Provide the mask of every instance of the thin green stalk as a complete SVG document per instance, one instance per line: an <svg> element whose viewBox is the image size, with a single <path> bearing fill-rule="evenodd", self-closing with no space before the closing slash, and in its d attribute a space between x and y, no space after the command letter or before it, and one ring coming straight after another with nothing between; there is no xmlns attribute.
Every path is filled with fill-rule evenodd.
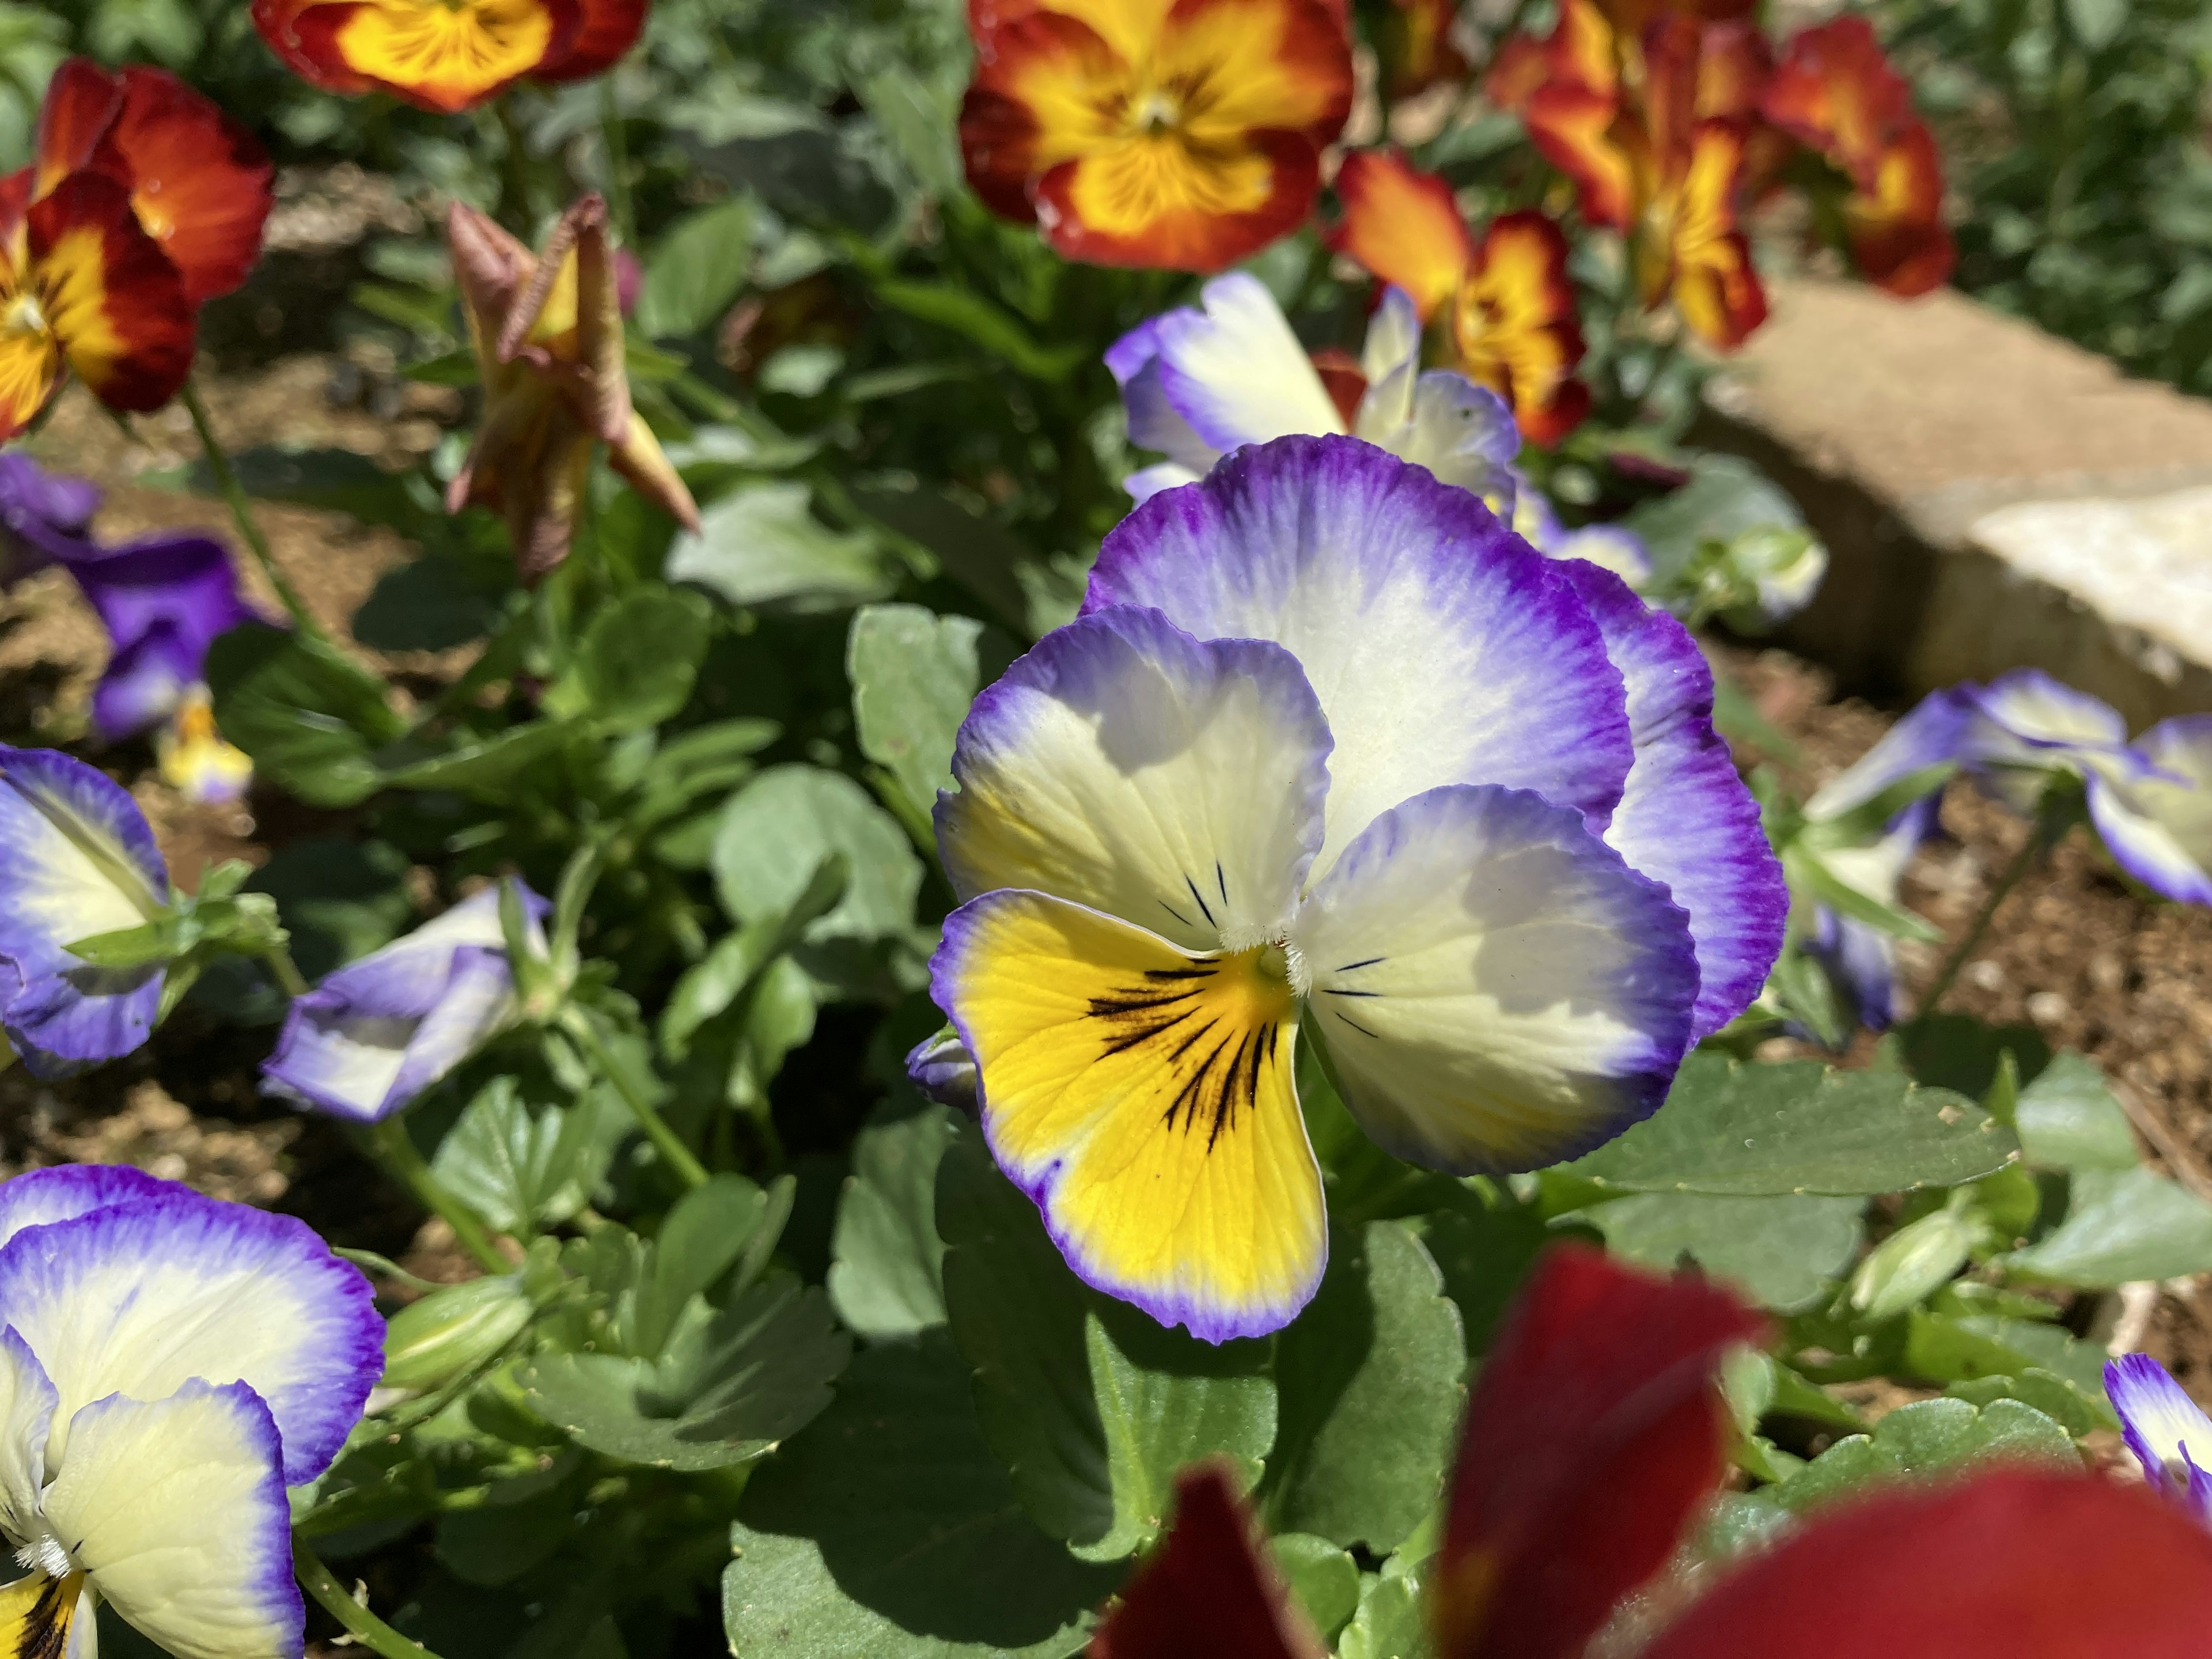
<svg viewBox="0 0 2212 1659"><path fill-rule="evenodd" d="M620 1095L643 1132L664 1159L689 1188L704 1186L709 1176L703 1164L638 1089L626 1070L616 1061L591 1018L572 1008L560 1024Z"/></svg>
<svg viewBox="0 0 2212 1659"><path fill-rule="evenodd" d="M623 245L635 248L636 233L629 187L627 141L615 84L615 75L611 72L599 77L600 121L606 161L607 197L611 213Z"/></svg>
<svg viewBox="0 0 2212 1659"><path fill-rule="evenodd" d="M1924 1018L1938 1011L1964 968L1978 948L2004 902L2018 884L2063 837L2071 826L2073 817L2046 809L2039 812L2027 840L1993 884L1971 925L1947 956L1933 982L1920 1000L1915 1018Z"/></svg>
<svg viewBox="0 0 2212 1659"><path fill-rule="evenodd" d="M356 1640L387 1659L439 1659L422 1644L405 1637L356 1601L304 1540L295 1537L293 1549L295 1573L303 1589Z"/></svg>
<svg viewBox="0 0 2212 1659"><path fill-rule="evenodd" d="M302 634L327 641L327 635L276 563L259 527L252 517L249 501L237 477L226 451L216 435L196 384L188 379L180 397L191 417L208 465L244 541L289 615Z"/></svg>
<svg viewBox="0 0 2212 1659"><path fill-rule="evenodd" d="M284 945L276 945L264 951L262 958L288 997L296 999L308 994L310 987Z"/></svg>
<svg viewBox="0 0 2212 1659"><path fill-rule="evenodd" d="M363 1138L378 1160L426 1208L447 1221L461 1243L489 1273L505 1273L513 1271L514 1264L498 1248L482 1221L435 1176L407 1133L403 1118L395 1115L371 1127Z"/></svg>

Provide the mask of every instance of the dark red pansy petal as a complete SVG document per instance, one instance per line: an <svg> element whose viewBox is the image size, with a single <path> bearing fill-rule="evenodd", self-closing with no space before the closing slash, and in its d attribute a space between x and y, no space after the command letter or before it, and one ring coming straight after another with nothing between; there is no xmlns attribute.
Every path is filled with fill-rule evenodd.
<svg viewBox="0 0 2212 1659"><path fill-rule="evenodd" d="M360 0L253 0L250 17L258 34L289 69L319 89L354 96L371 90L374 84L327 48L330 32L342 26L359 7ZM312 10L319 14L319 28L313 46L303 41L296 27L301 15Z"/></svg>
<svg viewBox="0 0 2212 1659"><path fill-rule="evenodd" d="M2212 1650L2212 1534L2147 1491L2087 1476L2005 1472L1932 1490L1893 1491L1828 1513L1724 1578L1646 1648L1642 1659L1708 1659L1740 1654L1783 1659L2081 1659L2120 1654L2130 1659L2200 1659Z"/></svg>
<svg viewBox="0 0 2212 1659"><path fill-rule="evenodd" d="M133 411L157 410L173 397L191 369L197 318L175 267L139 223L125 185L100 173L82 172L69 175L54 191L31 204L27 215L32 275L47 328L65 355L70 369L112 408Z"/></svg>
<svg viewBox="0 0 2212 1659"><path fill-rule="evenodd" d="M1369 386L1359 360L1348 352L1334 348L1325 348L1310 354L1315 369L1347 431L1355 426L1358 411Z"/></svg>
<svg viewBox="0 0 2212 1659"><path fill-rule="evenodd" d="M1561 1244L1540 1261L1492 1347L1475 1387L1449 1503L1444 1543L1432 1571L1431 1611L1439 1659L1571 1659L1606 1621L1616 1603L1664 1564L1722 1472L1723 1423L1714 1375L1728 1346L1763 1339L1765 1322L1732 1296L1696 1278L1665 1279L1620 1266L1593 1249Z"/></svg>
<svg viewBox="0 0 2212 1659"><path fill-rule="evenodd" d="M1271 1566L1261 1558L1254 1541L1254 1523L1222 1467L1208 1463L1186 1471L1178 1478L1176 1510L1166 1540L1137 1571L1087 1648L1088 1659L1322 1659L1322 1649Z"/></svg>
<svg viewBox="0 0 2212 1659"><path fill-rule="evenodd" d="M650 8L648 0L583 0L577 31L563 55L547 60L531 77L541 82L568 82L586 78L605 70L626 55L639 38Z"/></svg>
<svg viewBox="0 0 2212 1659"><path fill-rule="evenodd" d="M53 189L65 176L85 167L121 106L121 84L97 64L82 58L65 59L52 76L40 108L34 164L37 193L43 194Z"/></svg>
<svg viewBox="0 0 2212 1659"><path fill-rule="evenodd" d="M124 70L121 106L93 158L95 167L127 183L140 221L178 268L193 304L234 291L243 283L261 252L264 227L273 203L273 169L266 153L246 129L202 95L162 70L134 65Z"/></svg>

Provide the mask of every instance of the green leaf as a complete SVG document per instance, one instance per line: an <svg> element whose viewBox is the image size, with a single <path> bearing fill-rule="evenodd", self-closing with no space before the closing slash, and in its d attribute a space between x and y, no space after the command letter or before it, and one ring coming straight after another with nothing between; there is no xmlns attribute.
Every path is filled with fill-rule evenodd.
<svg viewBox="0 0 2212 1659"><path fill-rule="evenodd" d="M1409 1577L1370 1577L1364 1582L1357 1615L1339 1641L1339 1659L1426 1659L1431 1651L1422 1613L1418 1582Z"/></svg>
<svg viewBox="0 0 2212 1659"><path fill-rule="evenodd" d="M1686 1258L1715 1277L1734 1280L1761 1305L1785 1313L1809 1306L1848 1268L1863 1237L1863 1201L1856 1198L1789 1195L1735 1198L1650 1192L1598 1206L1583 1215L1617 1255L1668 1272Z"/></svg>
<svg viewBox="0 0 2212 1659"><path fill-rule="evenodd" d="M1359 1600L1360 1572L1354 1558L1326 1538L1306 1534L1278 1534L1270 1541L1270 1553L1297 1602L1325 1640L1334 1635L1354 1614Z"/></svg>
<svg viewBox="0 0 2212 1659"><path fill-rule="evenodd" d="M697 597L653 586L631 591L592 617L568 672L547 691L544 706L556 715L589 716L608 729L619 732L647 729L677 714L688 701L711 635L707 606Z"/></svg>
<svg viewBox="0 0 2212 1659"><path fill-rule="evenodd" d="M1155 1537L1170 1504L1175 1471L1205 1456L1227 1455L1249 1486L1276 1436L1276 1392L1267 1374L1268 1346L1257 1342L1204 1343L1085 1287L1060 1258L1034 1204L998 1171L977 1134L965 1132L947 1149L939 1171L938 1224L947 1247L942 1270L951 1333L974 1370L976 1410L986 1438L1009 1469L1024 1506L1038 1525L1089 1559L1114 1559L1143 1547Z"/></svg>
<svg viewBox="0 0 2212 1659"><path fill-rule="evenodd" d="M852 1171L840 1199L831 1245L833 1261L826 1283L834 1306L845 1326L870 1339L909 1336L946 1322L941 1264L945 1249L934 1223L937 1171L946 1146L957 1133L957 1120L948 1109L933 1105L865 1127L854 1143Z"/></svg>
<svg viewBox="0 0 2212 1659"><path fill-rule="evenodd" d="M712 858L718 890L730 915L744 923L788 912L832 854L844 857L850 877L836 907L806 927L808 942L842 938L874 939L901 934L910 927L923 872L905 831L856 783L844 775L796 763L764 770L732 797L722 813Z"/></svg>
<svg viewBox="0 0 2212 1659"><path fill-rule="evenodd" d="M864 1349L840 1382L835 1406L754 1474L744 1493L723 1587L723 1610L732 1651L741 1659L773 1654L782 1659L1062 1659L1084 1647L1094 1611L1120 1583L1122 1569L1081 1565L1030 1522L978 1426L966 1367L945 1332L924 1331L916 1341Z"/></svg>
<svg viewBox="0 0 2212 1659"><path fill-rule="evenodd" d="M183 916L166 912L154 921L135 927L97 934L76 940L65 946L70 954L94 967L118 972L171 961L183 953L197 936L197 929L190 928Z"/></svg>
<svg viewBox="0 0 2212 1659"><path fill-rule="evenodd" d="M2064 1378L2039 1368L2031 1368L2015 1376L1999 1376L1953 1383L1945 1391L1949 1395L1983 1407L2001 1398L2014 1399L2029 1406L2057 1422L2077 1440L2106 1425Z"/></svg>
<svg viewBox="0 0 2212 1659"><path fill-rule="evenodd" d="M849 1339L836 1330L825 1295L776 1273L738 1297L725 1310L681 1338L659 1361L595 1352L540 1354L520 1376L533 1410L585 1447L625 1462L684 1473L722 1468L758 1460L830 1404L832 1383L851 1352Z"/></svg>
<svg viewBox="0 0 2212 1659"><path fill-rule="evenodd" d="M969 509L944 490L924 487L902 488L881 482L854 488L854 502L890 531L921 545L936 562L942 573L981 602L1000 623L1017 631L1024 630L1030 607L1021 574L1038 563L1036 550L1005 524Z"/></svg>
<svg viewBox="0 0 2212 1659"><path fill-rule="evenodd" d="M2129 1121L2095 1062L2077 1053L2060 1053L2020 1094L2014 1113L2015 1127L2027 1160L2033 1164L2068 1170L2123 1171L2134 1169L2140 1160Z"/></svg>
<svg viewBox="0 0 2212 1659"><path fill-rule="evenodd" d="M431 1165L434 1176L499 1231L522 1237L569 1219L582 1209L605 1172L610 1149L599 1132L600 1108L597 1094L579 1094L568 1107L544 1105L533 1113L513 1076L496 1077L473 1098L438 1146Z"/></svg>
<svg viewBox="0 0 2212 1659"><path fill-rule="evenodd" d="M1955 1316L1916 1309L1908 1313L1902 1370L1908 1375L1948 1385L1993 1377L2018 1377L2034 1369L2059 1377L2087 1409L2106 1427L2118 1426L2104 1396L2102 1372L2106 1356L2100 1346L2080 1341L2062 1328L2034 1322L1985 1316Z"/></svg>
<svg viewBox="0 0 2212 1659"><path fill-rule="evenodd" d="M1030 378L1051 383L1066 379L1089 355L1090 347L1073 340L1049 346L1041 344L1017 317L980 293L949 283L887 279L875 283L876 296L892 309L950 330Z"/></svg>
<svg viewBox="0 0 2212 1659"><path fill-rule="evenodd" d="M1796 1514L1878 1483L1911 1476L1928 1476L1996 1462L2078 1473L2082 1466L2070 1437L2059 1424L2018 1400L1999 1399L1979 1409L1962 1400L1947 1398L1911 1402L1887 1413L1869 1434L1852 1436L1838 1442L1777 1487L1772 1495Z"/></svg>
<svg viewBox="0 0 2212 1659"><path fill-rule="evenodd" d="M1708 453L1694 458L1691 480L1681 487L1634 507L1620 522L1643 539L1651 556L1656 579L1670 582L1691 564L1706 541L1730 542L1743 532L1771 525L1790 527L1802 526L1804 517L1794 501L1750 463L1732 456Z"/></svg>
<svg viewBox="0 0 2212 1659"><path fill-rule="evenodd" d="M1443 1273L1445 1290L1460 1311L1468 1353L1476 1355L1487 1350L1491 1336L1539 1253L1559 1237L1536 1206L1520 1205L1505 1197L1486 1203L1469 1191L1466 1201L1416 1219L1427 1249Z"/></svg>
<svg viewBox="0 0 2212 1659"><path fill-rule="evenodd" d="M913 804L926 813L934 805L939 791L952 788L951 763L955 737L979 686L976 645L982 624L960 616L940 617L918 605L866 606L854 615L846 658L861 751L891 774Z"/></svg>
<svg viewBox="0 0 2212 1659"><path fill-rule="evenodd" d="M323 836L289 842L249 878L249 890L267 893L276 900L298 967L311 981L386 944L408 927L414 913L404 886L410 862L398 848L380 841Z"/></svg>
<svg viewBox="0 0 2212 1659"><path fill-rule="evenodd" d="M400 736L404 725L386 702L383 684L329 644L312 636L249 623L225 633L210 648L206 667L216 719L225 736L253 759L258 773L310 805L346 807L376 792L383 779L373 753Z"/></svg>
<svg viewBox="0 0 2212 1659"><path fill-rule="evenodd" d="M388 471L356 452L337 449L293 450L258 446L230 457L235 475L247 494L258 499L345 514L365 524L387 526L420 539L422 532L441 522L434 501L416 492L422 487L406 473ZM205 459L195 460L185 476L194 493L212 496L220 493Z"/></svg>
<svg viewBox="0 0 2212 1659"><path fill-rule="evenodd" d="M1413 1231L1403 1223L1385 1220L1334 1238L1328 1275L1311 1304L1275 1340L1279 1427L1261 1499L1273 1525L1387 1554L1412 1534L1437 1504L1465 1400L1465 1347L1458 1310L1443 1293L1443 1275Z"/></svg>
<svg viewBox="0 0 2212 1659"><path fill-rule="evenodd" d="M759 212L751 197L739 195L693 212L678 220L660 240L647 265L636 309L636 325L643 335L658 339L704 332L720 319L744 283L756 237Z"/></svg>
<svg viewBox="0 0 2212 1659"><path fill-rule="evenodd" d="M742 484L704 509L700 533L678 536L665 569L669 580L696 582L737 607L781 605L802 611L841 609L885 597L896 584L871 536L830 530L810 509L811 492L804 483L780 481Z"/></svg>
<svg viewBox="0 0 2212 1659"><path fill-rule="evenodd" d="M2074 1175L2069 1213L2059 1225L2034 1243L2003 1259L2008 1272L2045 1281L2087 1288L2105 1288L2131 1281L2166 1279L2212 1270L2212 1207L2165 1176L2140 1167L2124 1170L2091 1170Z"/></svg>
<svg viewBox="0 0 2212 1659"><path fill-rule="evenodd" d="M1698 1051L1686 1060L1670 1096L1655 1115L1565 1170L1609 1190L1745 1195L1787 1194L1872 1194L1955 1183L1991 1172L2019 1155L2015 1139L1972 1103L1947 1091L1917 1088L1895 1072L1834 1070L1813 1060L1747 1065L1712 1052Z"/></svg>
<svg viewBox="0 0 2212 1659"><path fill-rule="evenodd" d="M2125 26L2130 9L2130 0L2064 0L2063 9L2067 19L2081 44L2092 52L2100 52L2117 40Z"/></svg>
<svg viewBox="0 0 2212 1659"><path fill-rule="evenodd" d="M520 775L547 756L556 753L577 734L575 727L564 721L535 720L422 759L397 763L390 752L379 756L386 786L422 790L451 790L480 798L501 799Z"/></svg>

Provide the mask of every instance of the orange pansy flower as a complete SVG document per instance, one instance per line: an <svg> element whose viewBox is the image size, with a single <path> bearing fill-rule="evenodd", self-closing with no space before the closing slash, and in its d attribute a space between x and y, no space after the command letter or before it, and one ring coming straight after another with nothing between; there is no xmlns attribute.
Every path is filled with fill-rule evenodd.
<svg viewBox="0 0 2212 1659"><path fill-rule="evenodd" d="M1470 234L1446 181L1415 168L1395 150L1364 150L1347 155L1335 183L1344 218L1329 234L1329 243L1381 279L1405 289L1425 322L1441 315L1453 361L1469 378L1506 398L1525 438L1554 445L1581 421L1590 404L1589 389L1572 374L1584 351L1573 289L1566 274L1567 245L1557 225L1540 213L1519 210L1494 218L1479 242Z"/></svg>
<svg viewBox="0 0 2212 1659"><path fill-rule="evenodd" d="M130 64L112 75L87 59L72 58L61 64L50 83L40 112L33 196L48 196L70 174L89 170L125 185L139 223L178 268L188 301L196 306L241 286L261 251L263 230L272 201L273 171L266 155L246 129L209 100L162 70Z"/></svg>
<svg viewBox="0 0 2212 1659"><path fill-rule="evenodd" d="M1662 14L1638 39L1613 30L1590 0L1568 0L1554 47L1555 76L1530 96L1523 114L1536 148L1575 182L1584 219L1628 235L1640 293L1648 307L1673 297L1686 325L1710 346L1732 349L1765 319L1766 304L1735 216L1751 127L1742 115L1755 91L1761 54L1735 23L1706 24L1680 13ZM1601 37L1608 43L1602 60L1589 41Z"/></svg>
<svg viewBox="0 0 2212 1659"><path fill-rule="evenodd" d="M978 61L959 122L968 177L981 198L1004 217L1036 222L1062 255L1097 264L1216 271L1277 239L1304 218L1318 190L1320 150L1342 129L1353 92L1349 39L1340 4L1327 0L971 0L969 16Z"/></svg>
<svg viewBox="0 0 2212 1659"><path fill-rule="evenodd" d="M450 209L447 237L483 392L483 410L475 443L447 495L448 512L478 503L503 514L522 575L533 582L562 562L568 553L596 443L607 443L611 464L635 488L690 530L698 529L697 507L653 434L631 406L624 365L624 338L604 203L596 194L577 202L562 216L542 253L536 255L486 215L458 202Z"/></svg>
<svg viewBox="0 0 2212 1659"><path fill-rule="evenodd" d="M523 77L550 82L572 81L602 71L630 49L642 28L650 0L254 0L252 16L257 30L292 70L321 89L353 95L380 88L434 112L455 113L483 103Z"/></svg>
<svg viewBox="0 0 2212 1659"><path fill-rule="evenodd" d="M1927 292L1947 280L1955 259L1951 236L1941 220L1943 177L1933 137L1912 109L1909 87L1887 60L1869 24L1861 16L1844 16L1793 36L1761 99L1765 119L1828 160L1851 181L1841 210L1845 236L1859 270L1871 281L1904 297Z"/></svg>
<svg viewBox="0 0 2212 1659"><path fill-rule="evenodd" d="M175 393L191 366L195 316L177 268L139 222L126 185L91 171L70 174L33 201L29 170L0 183L0 441L22 431L52 398L67 372L74 372L111 408L137 411L159 408Z"/></svg>

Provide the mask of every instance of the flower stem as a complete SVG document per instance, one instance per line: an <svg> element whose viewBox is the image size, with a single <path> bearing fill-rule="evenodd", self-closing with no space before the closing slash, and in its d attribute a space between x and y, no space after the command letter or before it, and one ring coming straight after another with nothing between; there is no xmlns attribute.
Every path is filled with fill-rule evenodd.
<svg viewBox="0 0 2212 1659"><path fill-rule="evenodd" d="M297 999L308 994L310 987L284 945L278 944L264 951L262 958L288 998Z"/></svg>
<svg viewBox="0 0 2212 1659"><path fill-rule="evenodd" d="M304 634L319 638L328 637L276 562L259 527L252 517L248 500L225 450L216 435L195 383L186 380L180 398L190 415L208 465L243 539L295 626Z"/></svg>
<svg viewBox="0 0 2212 1659"><path fill-rule="evenodd" d="M299 1581L310 1595L359 1642L387 1659L439 1659L422 1644L404 1636L355 1600L304 1540L295 1537L293 1546L295 1569Z"/></svg>
<svg viewBox="0 0 2212 1659"><path fill-rule="evenodd" d="M397 1115L369 1127L364 1139L376 1158L422 1206L447 1222L460 1243L489 1273L505 1273L513 1271L514 1264L501 1252L482 1221L434 1176L406 1131L404 1120Z"/></svg>
<svg viewBox="0 0 2212 1659"><path fill-rule="evenodd" d="M1948 952L1934 981L1920 1000L1915 1017L1921 1019L1935 1013L1985 937L2000 908L2016 886L2068 833L2074 821L2073 816L2047 802L2038 814L2025 843L1999 875L1967 930Z"/></svg>
<svg viewBox="0 0 2212 1659"><path fill-rule="evenodd" d="M607 196L612 219L623 245L635 248L635 231L629 187L627 140L612 72L600 76L599 97L602 134L605 154Z"/></svg>
<svg viewBox="0 0 2212 1659"><path fill-rule="evenodd" d="M591 1018L572 1008L560 1024L621 1096L644 1133L686 1187L695 1188L704 1185L709 1177L705 1168L638 1088L626 1069L616 1060Z"/></svg>

